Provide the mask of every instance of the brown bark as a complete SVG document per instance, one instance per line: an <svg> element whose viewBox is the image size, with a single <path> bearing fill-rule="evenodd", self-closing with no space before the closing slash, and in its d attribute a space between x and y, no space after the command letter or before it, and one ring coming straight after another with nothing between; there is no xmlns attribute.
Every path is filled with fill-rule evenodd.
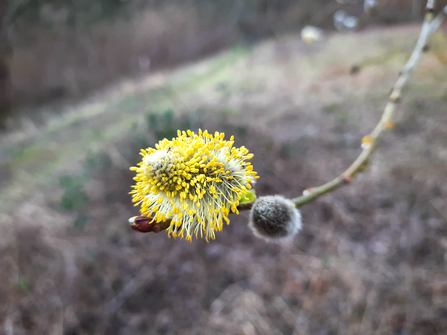
<svg viewBox="0 0 447 335"><path fill-rule="evenodd" d="M8 1L0 0L0 125L8 115L11 108L12 90L10 67L10 62L11 54L10 47L8 39L4 22L5 21L8 9Z"/></svg>

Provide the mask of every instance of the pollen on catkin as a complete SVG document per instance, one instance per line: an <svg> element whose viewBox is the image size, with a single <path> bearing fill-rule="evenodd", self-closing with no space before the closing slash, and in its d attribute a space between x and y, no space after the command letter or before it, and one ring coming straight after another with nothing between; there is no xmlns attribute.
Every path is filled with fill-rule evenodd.
<svg viewBox="0 0 447 335"><path fill-rule="evenodd" d="M266 196L258 198L253 205L250 213L249 226L252 230L255 236L262 238L270 242L278 242L286 240L290 240L301 230L302 226L301 214L295 207L294 203L290 200L280 195L275 195L271 196Z"/></svg>
<svg viewBox="0 0 447 335"><path fill-rule="evenodd" d="M153 148L141 149L142 161L130 169L136 173L132 200L139 207L142 215L151 216L156 223L163 222L170 220L170 225L167 230L168 236L179 237L191 240L193 235L205 237L207 241L215 238L215 231L222 230L224 220L229 225L228 216L230 212L239 213L237 208L241 196L247 193L257 176L249 160L254 156L245 147L235 148L233 135L229 140L224 140L225 134L217 132L213 135L199 129L198 134L188 131L178 131L178 137L171 140L163 139Z"/></svg>

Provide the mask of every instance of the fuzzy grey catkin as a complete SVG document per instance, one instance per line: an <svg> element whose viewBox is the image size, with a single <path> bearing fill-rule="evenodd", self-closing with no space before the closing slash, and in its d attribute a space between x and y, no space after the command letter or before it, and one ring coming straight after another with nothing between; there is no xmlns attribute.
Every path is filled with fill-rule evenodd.
<svg viewBox="0 0 447 335"><path fill-rule="evenodd" d="M292 239L302 228L301 214L295 207L292 201L280 195L276 195L272 196L266 196L258 198L253 205L250 213L249 226L255 235L268 241L278 241L276 242Z"/></svg>

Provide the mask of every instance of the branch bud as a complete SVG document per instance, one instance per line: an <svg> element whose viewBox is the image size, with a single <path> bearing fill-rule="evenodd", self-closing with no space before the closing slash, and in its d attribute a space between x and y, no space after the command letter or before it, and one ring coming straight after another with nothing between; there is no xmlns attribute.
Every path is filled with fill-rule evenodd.
<svg viewBox="0 0 447 335"><path fill-rule="evenodd" d="M301 214L295 207L294 202L279 195L261 197L256 200L250 213L249 226L252 230L255 236L262 238L269 242L278 242L286 240L290 240L301 230L302 226Z"/></svg>

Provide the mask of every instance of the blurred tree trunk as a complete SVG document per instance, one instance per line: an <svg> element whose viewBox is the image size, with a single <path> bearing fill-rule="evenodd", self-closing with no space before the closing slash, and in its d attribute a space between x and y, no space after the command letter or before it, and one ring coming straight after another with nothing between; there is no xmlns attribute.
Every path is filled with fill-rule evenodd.
<svg viewBox="0 0 447 335"><path fill-rule="evenodd" d="M8 115L11 108L12 90L10 67L11 49L8 38L5 21L8 10L8 1L0 0L0 127Z"/></svg>

